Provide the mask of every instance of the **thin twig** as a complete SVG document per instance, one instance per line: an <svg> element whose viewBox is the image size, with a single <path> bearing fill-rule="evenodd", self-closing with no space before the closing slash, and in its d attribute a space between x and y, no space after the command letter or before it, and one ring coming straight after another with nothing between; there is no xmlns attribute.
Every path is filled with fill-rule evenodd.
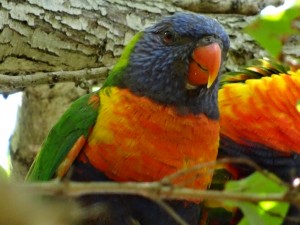
<svg viewBox="0 0 300 225"><path fill-rule="evenodd" d="M158 199L154 200L156 204L157 204L171 216L179 225L188 225L186 221L183 220L179 214L175 212L173 208L171 208L168 204L161 200Z"/></svg>
<svg viewBox="0 0 300 225"><path fill-rule="evenodd" d="M291 185L279 179L276 179L273 175L272 177L269 171L265 170L256 164L253 160L246 158L222 158L224 159L219 159L216 161L206 162L193 166L193 167L180 170L177 172L165 177L162 179L162 183L166 183L167 184L172 183L172 181L181 176L206 168L206 172L211 172L212 174L216 167L217 167L224 164L242 164L248 166L254 170L259 172L264 175L264 176L281 185L291 187Z"/></svg>
<svg viewBox="0 0 300 225"><path fill-rule="evenodd" d="M246 193L241 193L224 191L206 190L197 190L189 188L179 187L171 187L163 185L159 182L125 182L121 183L115 182L73 182L61 183L50 181L51 182L29 183L20 185L23 190L27 190L38 194L49 195L61 195L72 196L74 197L89 194L121 194L138 195L153 199L170 199L183 200L190 199L195 201L204 199L221 201L234 200L253 202L268 201L273 201L286 202L288 201L283 194L268 194Z"/></svg>
<svg viewBox="0 0 300 225"><path fill-rule="evenodd" d="M202 199L211 200L217 200L219 201L234 200L254 202L265 201L271 201L290 202L294 200L297 201L297 198L292 199L286 194L263 194L265 195L254 193L234 193L226 191L208 190L198 190L179 186L172 184L172 180L188 173L193 172L210 166L213 172L214 167L227 163L244 164L253 168L257 171L259 171L264 175L270 179L272 179L280 185L291 186L275 178L268 172L264 170L252 161L248 159L226 158L228 159L222 159L212 162L202 163L191 168L181 170L156 182L109 182L71 182L67 181L61 182L55 181L36 183L30 183L21 185L23 189L28 189L36 193L48 195L56 195L79 196L87 194L121 194L138 195L153 199L170 199L183 200L190 199L194 201L204 200Z"/></svg>

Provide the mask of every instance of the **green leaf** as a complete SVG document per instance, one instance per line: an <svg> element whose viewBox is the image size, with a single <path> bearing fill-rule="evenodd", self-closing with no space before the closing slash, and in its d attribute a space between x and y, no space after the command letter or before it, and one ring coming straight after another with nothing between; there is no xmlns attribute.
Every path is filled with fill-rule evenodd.
<svg viewBox="0 0 300 225"><path fill-rule="evenodd" d="M298 100L296 106L297 111L300 112L300 100Z"/></svg>
<svg viewBox="0 0 300 225"><path fill-rule="evenodd" d="M252 224L261 225L265 225L264 220L262 219L258 210L258 207L252 203L245 202L241 202L240 204L239 202L239 206L242 212L244 213L245 217L240 221L239 225L245 225Z"/></svg>
<svg viewBox="0 0 300 225"><path fill-rule="evenodd" d="M245 28L245 32L252 36L253 39L255 40L264 48L275 58L279 58L281 54L283 45L289 36L300 33L299 26L297 30L296 24L298 19L299 24L300 12L300 1L298 0L295 5L289 8L284 11L274 14L270 15L263 15L259 16L256 20Z"/></svg>
<svg viewBox="0 0 300 225"><path fill-rule="evenodd" d="M5 170L1 165L0 168L0 182L3 181L7 181L8 180L8 176L6 171Z"/></svg>
<svg viewBox="0 0 300 225"><path fill-rule="evenodd" d="M239 201L228 201L227 204L232 207L239 207L244 214L244 218L240 221L239 225L266 225L270 224L274 225L278 225L282 224L284 218L288 210L289 204L284 202L262 201L256 204L251 202ZM276 194L283 197L288 190L288 187L279 182L279 179L273 175L271 177L267 177L258 172L256 172L246 178L238 181L231 181L226 184L225 191L229 192L250 194L255 194L258 196L263 197L269 194Z"/></svg>

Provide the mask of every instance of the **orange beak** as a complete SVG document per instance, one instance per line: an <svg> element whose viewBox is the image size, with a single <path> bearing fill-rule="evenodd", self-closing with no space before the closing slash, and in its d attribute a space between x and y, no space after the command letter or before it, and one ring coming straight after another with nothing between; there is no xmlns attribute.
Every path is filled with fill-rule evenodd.
<svg viewBox="0 0 300 225"><path fill-rule="evenodd" d="M218 43L213 43L208 45L199 47L195 49L192 55L192 60L189 66L188 81L191 85L197 86L205 84L207 84L207 88L210 88L213 83L217 77L220 69L221 63L221 49Z"/></svg>

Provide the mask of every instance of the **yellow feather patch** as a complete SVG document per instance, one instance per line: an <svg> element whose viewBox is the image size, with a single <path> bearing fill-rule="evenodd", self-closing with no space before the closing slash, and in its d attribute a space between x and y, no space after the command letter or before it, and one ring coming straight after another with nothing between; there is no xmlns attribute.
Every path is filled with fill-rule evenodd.
<svg viewBox="0 0 300 225"><path fill-rule="evenodd" d="M113 143L114 141L114 136L113 132L109 129L112 113L114 105L112 102L118 102L119 100L119 96L115 93L115 89L111 88L110 87L108 91L107 88L99 92L100 101L101 103L99 113L97 119L97 121L94 127L93 131L90 135L89 140L89 144L94 145L100 142L107 144ZM105 94L102 93L105 92Z"/></svg>

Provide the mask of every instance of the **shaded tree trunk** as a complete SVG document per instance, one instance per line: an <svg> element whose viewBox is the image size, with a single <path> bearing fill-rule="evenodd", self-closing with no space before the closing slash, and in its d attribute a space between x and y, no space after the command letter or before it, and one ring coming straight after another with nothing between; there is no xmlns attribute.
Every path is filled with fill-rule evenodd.
<svg viewBox="0 0 300 225"><path fill-rule="evenodd" d="M151 2L118 0L104 1L41 1L37 0L17 1L11 1L1 0L0 15L0 93L7 94L17 91L24 91L22 108L19 114L18 124L11 140L10 149L13 167L13 176L17 179L23 179L33 158L49 130L73 100L89 90L94 81L101 82L106 76L108 72L95 72L92 77L75 78L69 79L76 82L59 84L63 79L59 76L49 76L49 72L61 72L62 78L66 74L75 74L85 69L110 68L120 56L123 48L135 33L164 16L186 9L199 11L199 6L195 5L195 1L188 1L183 5L176 1L156 0ZM249 36L241 31L256 16L237 14L210 14L224 25L231 39L231 47L226 65L225 70L233 70L251 59L261 57L266 54ZM37 87L35 82L22 83L26 75L47 77L41 82L46 84ZM231 13L235 12L239 7L229 8ZM217 6L205 10L218 9ZM74 86L84 86L86 90ZM270 1L277 4L281 1ZM245 9L239 12L245 14ZM257 11L261 10L257 5ZM250 14L256 13L252 10Z"/></svg>
<svg viewBox="0 0 300 225"><path fill-rule="evenodd" d="M12 167L12 178L15 180L23 180L32 162L44 139L53 125L70 105L75 100L86 92L83 89L75 87L73 83L65 83L63 84L58 84L53 87L47 85L43 85L36 87L28 87L23 93L22 106L18 113L18 121L13 135L10 141L10 151Z"/></svg>

